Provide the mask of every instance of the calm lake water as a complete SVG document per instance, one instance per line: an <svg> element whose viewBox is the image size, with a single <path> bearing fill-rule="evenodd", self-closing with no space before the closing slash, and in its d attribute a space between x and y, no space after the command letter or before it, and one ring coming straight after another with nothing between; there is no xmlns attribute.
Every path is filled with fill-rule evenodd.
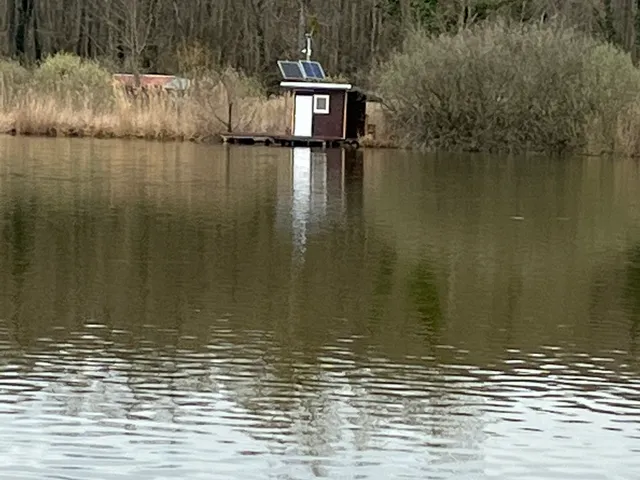
<svg viewBox="0 0 640 480"><path fill-rule="evenodd" d="M0 478L37 480L284 479L636 479L640 477L640 172L639 162L617 159L552 159L540 157L424 156L388 151L325 155L277 148L231 148L137 142L0 138Z"/></svg>

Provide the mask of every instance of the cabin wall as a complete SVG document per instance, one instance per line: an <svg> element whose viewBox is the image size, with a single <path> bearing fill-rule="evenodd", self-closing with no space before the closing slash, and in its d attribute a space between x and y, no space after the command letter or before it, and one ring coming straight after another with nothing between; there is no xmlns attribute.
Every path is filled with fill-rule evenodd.
<svg viewBox="0 0 640 480"><path fill-rule="evenodd" d="M318 113L314 113L313 118L313 137L326 137L343 138L344 128L344 112L346 91L340 91L330 90L322 91L313 91L317 95L329 95L329 113L325 114Z"/></svg>
<svg viewBox="0 0 640 480"><path fill-rule="evenodd" d="M295 92L294 103L294 109L291 121L291 131L294 135L296 131L296 120L302 123L305 121L297 117L300 114L295 107L297 98L321 95L326 95L329 99L329 109L328 113L311 113L311 117L312 137L325 138L333 138L340 139L345 138L345 123L348 113L345 108L347 100L347 92L342 90L299 90ZM362 129L364 130L364 112ZM313 105L315 111L315 99ZM303 114L307 115L306 110Z"/></svg>

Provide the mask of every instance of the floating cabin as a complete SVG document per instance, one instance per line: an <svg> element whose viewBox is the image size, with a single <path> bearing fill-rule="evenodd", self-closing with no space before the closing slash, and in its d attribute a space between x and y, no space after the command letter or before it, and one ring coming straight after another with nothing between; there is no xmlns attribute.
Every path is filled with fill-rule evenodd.
<svg viewBox="0 0 640 480"><path fill-rule="evenodd" d="M283 79L279 85L282 89L293 93L293 106L290 127L290 135L252 134L226 134L222 136L224 142L232 143L257 144L274 144L284 146L308 146L337 147L347 145L358 146L358 139L365 134L367 97L363 91L347 83L334 83L325 81L325 74L320 63L308 60L300 61L281 61L277 63Z"/></svg>
<svg viewBox="0 0 640 480"><path fill-rule="evenodd" d="M366 96L350 84L314 82L304 82L282 81L280 87L293 90L294 106L292 115L291 130L292 134L297 137L309 137L323 139L328 139L350 143L357 142L357 139L365 134L366 102Z"/></svg>

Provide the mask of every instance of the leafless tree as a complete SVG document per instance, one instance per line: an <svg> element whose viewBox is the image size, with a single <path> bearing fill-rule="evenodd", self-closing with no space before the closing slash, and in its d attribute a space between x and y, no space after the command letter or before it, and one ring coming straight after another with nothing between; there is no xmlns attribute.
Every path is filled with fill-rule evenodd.
<svg viewBox="0 0 640 480"><path fill-rule="evenodd" d="M136 74L140 72L178 73L183 63L180 53L187 46L197 45L207 52L207 63L217 68L230 66L267 80L275 80L275 59L300 57L305 32L314 31L314 57L322 62L329 74L352 74L369 71L372 65L400 45L407 31L418 26L430 29L435 33L452 32L497 16L507 17L520 22L537 22L557 19L613 42L635 55L640 36L635 33L640 27L639 0L297 0L26 0L0 0L0 52L30 62L57 51L70 51L86 57L99 58Z"/></svg>
<svg viewBox="0 0 640 480"><path fill-rule="evenodd" d="M102 22L109 26L112 42L115 36L116 47L124 58L124 65L135 77L136 86L140 86L140 71L142 54L147 49L158 24L161 0L94 0L89 3L89 18Z"/></svg>

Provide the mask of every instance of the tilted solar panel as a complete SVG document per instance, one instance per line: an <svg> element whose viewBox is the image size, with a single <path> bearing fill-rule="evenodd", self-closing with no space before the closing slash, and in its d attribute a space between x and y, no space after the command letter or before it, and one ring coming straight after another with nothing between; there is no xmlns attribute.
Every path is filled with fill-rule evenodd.
<svg viewBox="0 0 640 480"><path fill-rule="evenodd" d="M325 75L322 67L320 63L316 61L309 61L305 60L299 62L303 73L306 78L310 79L321 80L325 79Z"/></svg>
<svg viewBox="0 0 640 480"><path fill-rule="evenodd" d="M277 63L281 74L284 80L304 80L305 76L301 66L299 63L300 62L279 60Z"/></svg>

